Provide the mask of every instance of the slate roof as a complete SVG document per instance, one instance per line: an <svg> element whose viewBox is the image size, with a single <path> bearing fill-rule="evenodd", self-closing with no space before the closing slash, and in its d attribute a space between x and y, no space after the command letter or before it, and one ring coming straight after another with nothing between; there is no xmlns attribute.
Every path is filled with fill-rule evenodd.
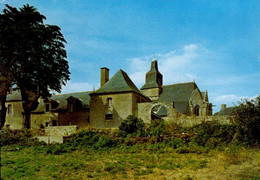
<svg viewBox="0 0 260 180"><path fill-rule="evenodd" d="M213 115L232 115L232 114L234 111L235 107L228 107L224 109L219 111L220 112L218 112Z"/></svg>
<svg viewBox="0 0 260 180"><path fill-rule="evenodd" d="M141 87L141 90L146 89L152 88L161 87L162 83L162 74L159 72L158 67L157 61L154 57L151 63L151 68L146 74L146 80L145 84Z"/></svg>
<svg viewBox="0 0 260 180"><path fill-rule="evenodd" d="M85 108L89 107L90 103L90 98L89 94L93 91L88 91L84 92L72 93L67 94L55 95L49 99L55 102L59 103L57 108L53 109L56 110L62 110L67 109L67 98L72 97L76 98L82 101L83 109L85 106ZM37 110L33 111L36 112L41 112L45 111L45 103L42 101L41 101L38 106Z"/></svg>
<svg viewBox="0 0 260 180"><path fill-rule="evenodd" d="M162 117L163 116L167 116L167 108L164 106L159 106L157 110L155 111L157 112L154 112L156 115Z"/></svg>
<svg viewBox="0 0 260 180"><path fill-rule="evenodd" d="M182 113L186 113L188 109L189 105L189 101L191 97L193 91L198 88L195 82L189 82L185 83L181 83L163 86L163 91L158 100L160 102L174 102L175 107L178 111Z"/></svg>
<svg viewBox="0 0 260 180"><path fill-rule="evenodd" d="M82 101L82 105L85 106L89 106L90 104L90 98L89 94L93 91L85 91L87 92L82 92L66 94L60 95L56 95L50 98L53 100L55 100L59 102L59 104L58 109L62 109L67 108L67 98L71 97L71 96L75 98L77 98Z"/></svg>
<svg viewBox="0 0 260 180"><path fill-rule="evenodd" d="M135 92L147 98L144 94L142 94L139 90L134 84L127 74L122 70L120 69L105 85L96 91L95 90L95 94L103 94L112 93L129 92Z"/></svg>
<svg viewBox="0 0 260 180"><path fill-rule="evenodd" d="M20 91L16 90L14 91L12 91L9 93L7 95L6 101L21 101L22 100L21 93Z"/></svg>

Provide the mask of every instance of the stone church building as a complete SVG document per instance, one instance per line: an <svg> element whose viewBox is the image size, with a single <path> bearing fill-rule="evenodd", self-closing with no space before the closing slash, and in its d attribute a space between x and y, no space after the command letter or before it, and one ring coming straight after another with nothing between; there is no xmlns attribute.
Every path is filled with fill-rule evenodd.
<svg viewBox="0 0 260 180"><path fill-rule="evenodd" d="M105 67L101 69L101 85L98 90L67 94L53 96L47 100L39 100L39 105L37 109L32 112L30 125L32 129L36 129L43 128L47 126L61 126L76 125L81 128L89 127L100 128L114 128L118 127L123 119L130 115L134 115L148 123L155 119L163 119L166 121L173 120L178 121L178 118L183 115L190 116L197 116L204 117L212 115L212 104L209 103L207 91L201 92L195 82L191 82L168 85L163 85L163 75L159 72L157 60L154 58L151 63L151 68L146 74L146 80L144 85L139 90L124 71L120 69L113 77L109 78L109 69ZM6 125L13 129L18 129L22 128L23 117L22 102L21 95L16 91L8 95L6 103L7 110Z"/></svg>

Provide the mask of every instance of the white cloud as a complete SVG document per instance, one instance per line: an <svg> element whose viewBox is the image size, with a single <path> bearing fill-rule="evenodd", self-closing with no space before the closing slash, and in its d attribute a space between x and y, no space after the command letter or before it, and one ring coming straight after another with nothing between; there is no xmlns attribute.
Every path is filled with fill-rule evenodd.
<svg viewBox="0 0 260 180"><path fill-rule="evenodd" d="M219 111L221 103L222 104L226 104L228 106L232 106L236 105L240 102L245 99L249 100L254 99L258 96L256 95L252 97L244 96L239 96L234 94L230 94L228 95L223 95L217 96L212 99L212 103L217 105L219 106L215 108L215 112Z"/></svg>
<svg viewBox="0 0 260 180"><path fill-rule="evenodd" d="M94 90L94 88L97 89L100 87L98 85L94 85L87 83L76 83L68 82L62 89L62 94L71 93L77 92L90 91Z"/></svg>
<svg viewBox="0 0 260 180"><path fill-rule="evenodd" d="M207 53L205 49L196 44L185 45L183 48L177 50L173 50L167 53L163 54L156 54L156 58L159 64L159 71L163 74L163 78L164 84L170 84L178 82L182 82L193 81L196 77L195 73L192 74L190 70L192 69L193 65L198 63L198 58ZM139 57L133 58L128 60L130 64L129 66L130 76L134 83L139 87L143 85L145 81L145 73L149 70L151 61L154 55L150 55L145 57Z"/></svg>

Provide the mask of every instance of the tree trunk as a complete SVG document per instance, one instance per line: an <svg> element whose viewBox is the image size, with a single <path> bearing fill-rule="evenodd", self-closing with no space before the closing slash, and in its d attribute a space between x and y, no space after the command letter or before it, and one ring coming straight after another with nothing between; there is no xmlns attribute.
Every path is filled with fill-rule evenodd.
<svg viewBox="0 0 260 180"><path fill-rule="evenodd" d="M31 111L28 110L28 108L24 108L24 127L28 129L32 128L31 127L31 121L30 123L31 117Z"/></svg>
<svg viewBox="0 0 260 180"><path fill-rule="evenodd" d="M1 93L0 98L0 114L1 126L0 124L1 128L0 126L1 130L4 126L6 119L6 106L5 108L6 95L2 95Z"/></svg>
<svg viewBox="0 0 260 180"><path fill-rule="evenodd" d="M28 128L27 129L31 128L31 111L33 111L37 109L39 102L38 104L38 100L39 96L36 94L30 91L27 91L22 88L21 89L21 94L23 102L24 116L24 120L23 125L24 123L24 128Z"/></svg>

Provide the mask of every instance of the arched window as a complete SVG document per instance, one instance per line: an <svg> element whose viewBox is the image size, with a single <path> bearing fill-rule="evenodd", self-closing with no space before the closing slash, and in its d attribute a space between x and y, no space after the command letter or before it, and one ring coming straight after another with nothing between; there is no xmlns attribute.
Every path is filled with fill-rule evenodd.
<svg viewBox="0 0 260 180"><path fill-rule="evenodd" d="M195 116L199 116L199 105L196 105L194 108L194 114Z"/></svg>

